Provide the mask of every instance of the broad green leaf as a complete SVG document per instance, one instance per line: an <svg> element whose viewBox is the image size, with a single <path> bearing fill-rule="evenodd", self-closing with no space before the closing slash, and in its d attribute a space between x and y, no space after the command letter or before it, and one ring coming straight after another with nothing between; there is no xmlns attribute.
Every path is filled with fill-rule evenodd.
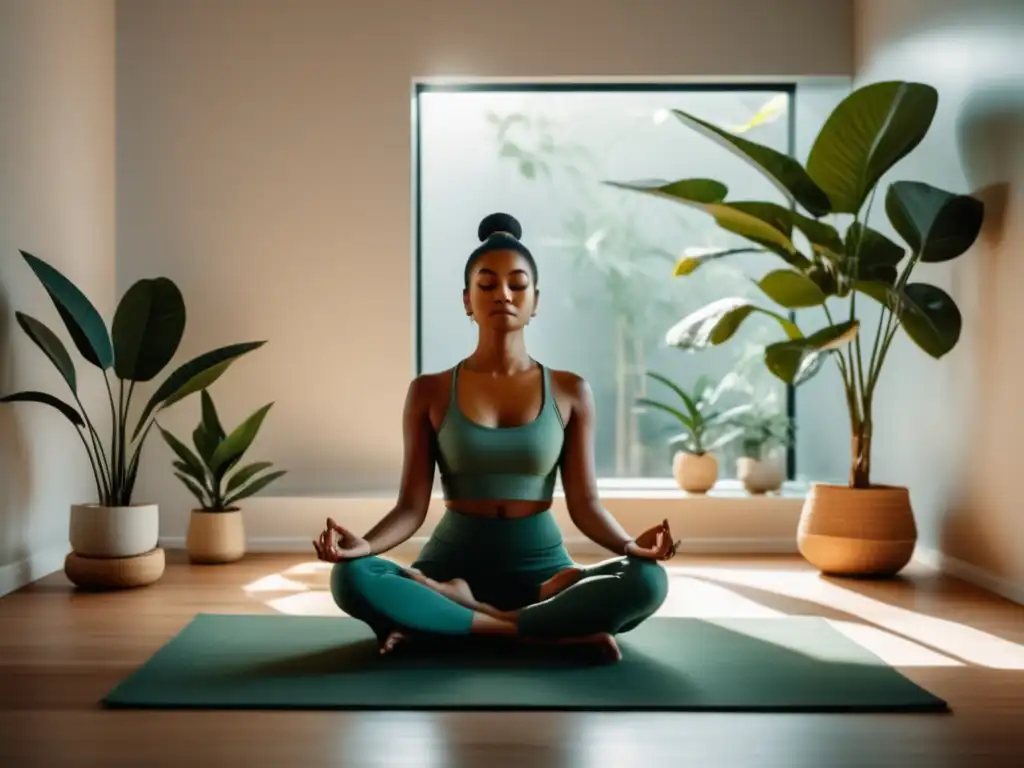
<svg viewBox="0 0 1024 768"><path fill-rule="evenodd" d="M690 255L685 255L677 262L673 272L674 278L691 274L706 263L737 254L763 252L759 249L749 248L731 248L723 249L712 248L698 250Z"/></svg>
<svg viewBox="0 0 1024 768"><path fill-rule="evenodd" d="M760 313L777 320L790 339L801 338L802 334L797 326L787 318L758 306L749 300L741 298L724 298L713 302L683 318L667 332L665 340L668 345L684 349L701 349L720 344L732 337L746 318L755 313Z"/></svg>
<svg viewBox="0 0 1024 768"><path fill-rule="evenodd" d="M807 163L807 173L827 195L831 203L831 212L856 214L880 178L920 143L930 128L938 102L937 91L929 85L909 82L879 82L856 89L833 110L813 144Z"/></svg>
<svg viewBox="0 0 1024 768"><path fill-rule="evenodd" d="M273 403L269 403L253 413L229 434L218 446L210 460L210 467L215 474L225 465L229 462L237 462L249 447L255 438L263 422Z"/></svg>
<svg viewBox="0 0 1024 768"><path fill-rule="evenodd" d="M208 468L211 468L211 472L216 476L216 472L213 472L211 463L213 455L219 443L206 429L204 424L200 423L193 431L193 444Z"/></svg>
<svg viewBox="0 0 1024 768"><path fill-rule="evenodd" d="M176 472L175 475L181 481L197 500L201 508L205 510L212 506L207 501L200 487L189 477L181 473Z"/></svg>
<svg viewBox="0 0 1024 768"><path fill-rule="evenodd" d="M831 211L829 198L800 163L788 155L754 142L741 138L681 110L673 110L674 115L686 125L749 162L764 174L769 181L789 199L798 203L814 216L821 216Z"/></svg>
<svg viewBox="0 0 1024 768"><path fill-rule="evenodd" d="M708 188L704 185L718 183L697 179L671 182L661 181L605 182L614 187L654 195L696 208L712 216L721 228L772 250L792 264L807 262L805 258L797 252L790 237L791 223L788 210L773 203L750 201L726 203L716 199L717 188Z"/></svg>
<svg viewBox="0 0 1024 768"><path fill-rule="evenodd" d="M207 389L201 390L201 402L202 424L204 425L205 431L213 437L217 443L223 440L226 435L225 431L221 423L214 403Z"/></svg>
<svg viewBox="0 0 1024 768"><path fill-rule="evenodd" d="M204 466L202 460L193 453L186 445L170 432L166 430L158 423L157 427L164 440L173 451L190 470L190 474L194 474L198 479L205 478L205 473Z"/></svg>
<svg viewBox="0 0 1024 768"><path fill-rule="evenodd" d="M844 246L843 241L836 229L830 225L814 219L809 218L795 212L790 212L791 219L794 227L802 232L816 252L841 257L844 253Z"/></svg>
<svg viewBox="0 0 1024 768"><path fill-rule="evenodd" d="M246 498L258 492L275 480L286 474L287 470L279 470L260 477L226 500L225 507L230 507L239 500Z"/></svg>
<svg viewBox="0 0 1024 768"><path fill-rule="evenodd" d="M86 296L63 274L46 262L24 251L19 251L43 285L55 306L77 349L87 361L105 370L110 369L114 359L113 349L108 331L102 317Z"/></svg>
<svg viewBox="0 0 1024 768"><path fill-rule="evenodd" d="M18 323L34 343L39 347L55 366L69 386L72 392L77 393L77 386L76 369L65 346L55 334L44 324L35 318L21 312L15 312L16 319Z"/></svg>
<svg viewBox="0 0 1024 768"><path fill-rule="evenodd" d="M877 231L862 226L856 221L846 232L846 245L847 259L845 267L846 273L858 280L882 282L891 285L895 283L898 272L896 267L905 255L904 249Z"/></svg>
<svg viewBox="0 0 1024 768"><path fill-rule="evenodd" d="M205 484L206 480L205 475L201 475L192 467L180 460L173 460L172 465L182 473L187 475L201 484Z"/></svg>
<svg viewBox="0 0 1024 768"><path fill-rule="evenodd" d="M943 290L930 284L918 283L907 284L901 292L888 285L872 282L865 282L857 284L857 290L875 299L893 311L904 330L914 343L933 358L939 359L953 349L958 342L962 328L961 314L953 299Z"/></svg>
<svg viewBox="0 0 1024 768"><path fill-rule="evenodd" d="M797 386L812 378L821 368L828 355L855 339L859 329L859 322L855 320L829 326L801 339L775 343L766 347L764 356L766 365L771 373L786 383Z"/></svg>
<svg viewBox="0 0 1024 768"><path fill-rule="evenodd" d="M655 408L672 415L682 424L689 429L694 429L694 420L687 416L677 409L671 406L649 398L638 398L637 402L642 405Z"/></svg>
<svg viewBox="0 0 1024 768"><path fill-rule="evenodd" d="M712 179L692 178L672 182L655 179L640 180L629 182L605 182L609 186L639 192L677 202L682 201L698 204L720 203L724 201L729 189L722 183Z"/></svg>
<svg viewBox="0 0 1024 768"><path fill-rule="evenodd" d="M923 262L930 263L942 262L958 257L972 245L980 232L984 216L984 204L972 196L953 194L921 182L895 182L889 186L885 201L888 218L896 230Z"/></svg>
<svg viewBox="0 0 1024 768"><path fill-rule="evenodd" d="M757 283L758 287L770 298L778 304L788 309L794 309L819 306L825 303L827 296L817 284L804 274L791 270L781 269L770 272Z"/></svg>
<svg viewBox="0 0 1024 768"><path fill-rule="evenodd" d="M0 402L12 403L17 402L31 402L49 405L59 411L77 427L81 428L85 426L84 420L77 410L65 402L47 393L35 391L26 391L0 397Z"/></svg>
<svg viewBox="0 0 1024 768"><path fill-rule="evenodd" d="M667 377L661 374L649 370L646 375L671 389L684 403L692 419L695 421L700 418L700 413L699 409L692 398L680 387Z"/></svg>
<svg viewBox="0 0 1024 768"><path fill-rule="evenodd" d="M177 286L169 278L142 279L133 284L123 296L118 305L112 326L112 333L115 356L115 371L120 378L129 381L144 382L152 380L174 357L183 336L186 320L186 312L183 297Z"/></svg>
<svg viewBox="0 0 1024 768"><path fill-rule="evenodd" d="M240 469L231 476L226 486L226 493L229 494L235 489L241 486L261 471L272 466L272 462L262 461L250 464Z"/></svg>
<svg viewBox="0 0 1024 768"><path fill-rule="evenodd" d="M145 407L133 434L133 440L144 426L149 417L157 408L164 409L193 393L208 387L222 375L239 357L263 346L266 341L260 341L229 345L203 354L187 362L174 371L155 392Z"/></svg>

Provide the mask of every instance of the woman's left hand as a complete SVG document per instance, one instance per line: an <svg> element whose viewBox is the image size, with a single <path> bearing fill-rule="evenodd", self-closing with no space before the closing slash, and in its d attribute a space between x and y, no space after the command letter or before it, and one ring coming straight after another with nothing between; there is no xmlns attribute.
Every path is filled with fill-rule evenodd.
<svg viewBox="0 0 1024 768"><path fill-rule="evenodd" d="M626 549L626 554L634 556L657 560L667 560L673 558L681 541L674 541L671 532L667 519L661 523L649 529L636 538L633 543L629 544Z"/></svg>

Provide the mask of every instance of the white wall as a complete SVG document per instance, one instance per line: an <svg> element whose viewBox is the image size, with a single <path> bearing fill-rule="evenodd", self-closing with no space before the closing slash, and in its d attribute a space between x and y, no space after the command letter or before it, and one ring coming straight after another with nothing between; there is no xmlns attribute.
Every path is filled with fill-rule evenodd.
<svg viewBox="0 0 1024 768"><path fill-rule="evenodd" d="M431 76L543 77L849 75L852 71L852 11L850 2L731 0L717 2L642 0L531 0L514 4L468 0L361 3L260 0L237 2L121 0L117 5L118 75L118 285L121 290L140 277L166 273L180 283L190 310L181 358L222 343L268 338L269 344L231 370L212 390L231 423L268 401L276 401L253 452L291 471L273 490L282 495L337 494L396 488L401 457L400 411L413 363L411 239L411 150L410 95L413 78ZM139 493L162 504L162 535L183 536L190 499L168 472L168 450L156 440L147 448ZM175 407L164 421L173 429L190 432L199 408L194 399ZM476 245L474 212L452 249L467 253Z"/></svg>
<svg viewBox="0 0 1024 768"><path fill-rule="evenodd" d="M890 178L919 179L953 191L976 191L987 204L987 219L982 236L970 252L948 265L925 265L914 271L917 280L930 280L951 292L962 310L964 327L959 346L941 362L928 359L901 335L890 352L880 388L874 461L877 481L909 484L924 546L941 551L960 570L988 580L992 586L1024 596L1024 518L1021 514L1020 434L1024 433L1024 412L1020 394L1024 368L1020 330L1024 317L1019 288L1024 284L1024 72L1024 4L1016 0L975 0L971 4L949 0L859 0L857 4L857 75L859 84L885 79L918 79L938 87L941 101L931 133L917 152L900 164Z"/></svg>
<svg viewBox="0 0 1024 768"><path fill-rule="evenodd" d="M78 357L48 297L17 251L21 248L52 263L80 286L109 319L113 311L115 224L115 75L114 52L115 12L113 0L0 0L0 323L0 393L36 388L66 398L67 388L52 366L13 320L17 309L39 318L66 341L77 363ZM0 405L0 593L61 566L68 547L67 523L70 503L95 500L95 490L85 451L65 417L43 405ZM82 360L78 365L85 405L101 413L107 398L97 371Z"/></svg>

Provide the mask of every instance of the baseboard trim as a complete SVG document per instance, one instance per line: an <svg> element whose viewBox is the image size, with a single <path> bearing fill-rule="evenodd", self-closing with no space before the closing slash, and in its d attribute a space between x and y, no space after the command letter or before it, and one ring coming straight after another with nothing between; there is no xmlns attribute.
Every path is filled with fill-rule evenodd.
<svg viewBox="0 0 1024 768"><path fill-rule="evenodd" d="M682 541L678 551L685 554L732 555L763 554L794 554L798 552L795 540L788 538L702 538ZM315 555L310 538L298 537L254 537L247 540L246 547L248 552L259 553L308 553L312 559ZM565 544L568 552L578 555L609 555L608 551L588 539L580 537L566 537ZM419 551L428 540L428 536L415 536L394 550L402 553ZM185 549L185 537L161 537L159 546L169 550Z"/></svg>
<svg viewBox="0 0 1024 768"><path fill-rule="evenodd" d="M34 554L20 561L0 567L0 597L10 594L46 576L61 570L70 547L53 547Z"/></svg>
<svg viewBox="0 0 1024 768"><path fill-rule="evenodd" d="M934 549L918 546L915 551L913 560L924 566L965 581L1016 603L1024 605L1024 585L1018 585L987 570Z"/></svg>

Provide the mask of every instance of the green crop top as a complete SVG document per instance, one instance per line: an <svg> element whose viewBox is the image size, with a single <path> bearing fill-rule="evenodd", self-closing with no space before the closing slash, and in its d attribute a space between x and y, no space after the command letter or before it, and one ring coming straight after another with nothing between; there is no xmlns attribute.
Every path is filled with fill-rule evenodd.
<svg viewBox="0 0 1024 768"><path fill-rule="evenodd" d="M449 407L437 434L440 473L444 497L448 500L522 500L551 502L564 442L564 425L551 391L549 371L542 365L542 406L537 419L522 425L511 427L486 427L468 419L458 407L456 393L460 363L453 369Z"/></svg>

